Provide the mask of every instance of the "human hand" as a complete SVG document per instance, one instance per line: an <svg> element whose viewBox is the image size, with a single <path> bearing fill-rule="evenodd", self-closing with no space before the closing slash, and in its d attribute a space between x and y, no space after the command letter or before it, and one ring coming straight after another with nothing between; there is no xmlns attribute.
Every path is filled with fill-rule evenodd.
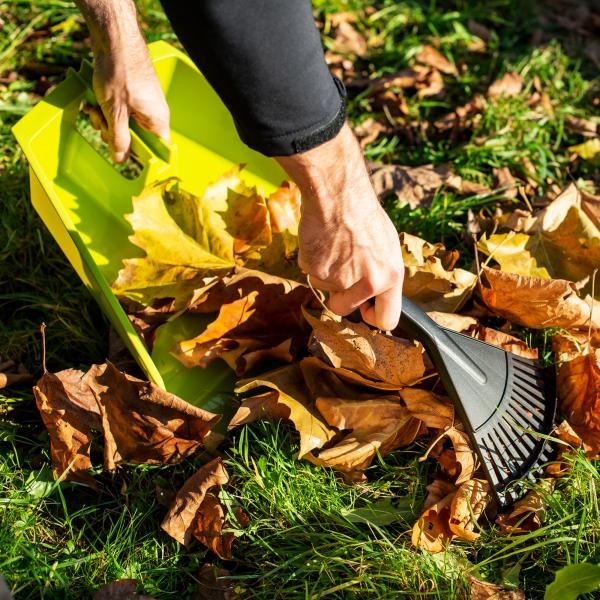
<svg viewBox="0 0 600 600"><path fill-rule="evenodd" d="M402 256L398 233L377 199L369 178L360 147L348 125L344 126L334 139L304 153L288 157L279 157L278 161L299 186L302 193L302 210L299 231L300 248L299 263L315 287L329 292L329 308L338 315L347 315L359 307L363 318L367 323L386 331L396 328L401 313L403 276L404 272ZM367 301L375 298L374 305Z"/></svg>
<svg viewBox="0 0 600 600"><path fill-rule="evenodd" d="M129 0L79 0L78 3L89 25L95 61L93 79L93 87L99 107L84 106L84 111L89 115L92 126L101 131L103 139L109 144L113 160L122 163L130 149L129 117L133 118L142 128L157 135L170 142L169 109L137 22L134 3Z"/></svg>

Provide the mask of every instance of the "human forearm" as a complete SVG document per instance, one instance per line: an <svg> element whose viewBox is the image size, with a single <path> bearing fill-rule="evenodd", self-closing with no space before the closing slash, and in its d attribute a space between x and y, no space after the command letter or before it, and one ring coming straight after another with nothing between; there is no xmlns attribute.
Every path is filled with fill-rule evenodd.
<svg viewBox="0 0 600 600"><path fill-rule="evenodd" d="M75 0L83 15L90 31L95 62L93 85L100 109L90 109L93 125L101 129L103 138L109 143L115 161L120 162L124 160L130 146L129 117L133 117L142 128L169 140L169 110L147 51L146 45L138 24L135 6L132 0Z"/></svg>

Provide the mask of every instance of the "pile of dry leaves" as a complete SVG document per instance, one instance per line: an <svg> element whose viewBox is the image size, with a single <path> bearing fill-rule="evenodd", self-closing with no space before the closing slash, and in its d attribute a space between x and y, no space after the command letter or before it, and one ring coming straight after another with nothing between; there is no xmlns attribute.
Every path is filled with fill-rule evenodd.
<svg viewBox="0 0 600 600"><path fill-rule="evenodd" d="M214 320L194 337L174 345L172 352L186 367L205 366L220 358L240 376L253 371L235 386L242 399L227 429L262 419L288 420L299 432L301 459L338 470L348 482L361 480L377 454L384 456L421 438L431 441L426 455L438 461L438 468L412 535L414 545L437 553L453 539L475 540L479 535L478 520L490 502L487 483L478 477L476 458L435 371L421 345L401 332L382 333L350 318L340 318L323 309L296 266L300 195L294 184L285 183L267 199L243 183L236 168L208 187L201 198L190 194L172 180L155 185L133 200L131 241L145 251L145 257L126 259L113 288L149 347L158 326L185 313L214 313ZM557 430L566 446L583 446L590 457L600 453L600 309L589 275L600 262L600 199L570 186L545 208L533 213L520 210L498 216L492 234L482 234L477 244L480 268L457 269L458 252L405 233L400 234L406 269L404 293L442 325L531 359L538 353L509 332L512 324L538 329L553 328L561 412L569 419ZM45 374L34 389L38 406L50 434L55 475L93 485L89 446L102 438L105 469L113 469L120 463L174 463L192 455L214 435L209 432L220 417L196 407L150 384L125 374L109 363L94 366L86 373L72 370ZM191 477L178 492L161 527L185 546L195 537L223 558L231 558L234 534L248 524L242 507L226 509L219 501L219 489L229 480L221 458L215 458ZM531 493L496 521L503 531L522 531L538 526L543 505L537 495ZM559 461L548 469L548 486L564 467ZM261 373L264 360L279 361L280 367ZM438 185L459 185L449 172ZM502 325L496 330L483 324L491 316Z"/></svg>

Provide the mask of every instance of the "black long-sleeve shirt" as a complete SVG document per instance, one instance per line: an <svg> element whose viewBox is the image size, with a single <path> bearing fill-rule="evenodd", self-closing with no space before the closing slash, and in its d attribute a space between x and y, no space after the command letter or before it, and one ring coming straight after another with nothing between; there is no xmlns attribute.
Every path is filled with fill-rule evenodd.
<svg viewBox="0 0 600 600"><path fill-rule="evenodd" d="M342 83L330 74L325 62L319 34L313 19L310 0L162 0L163 6L183 46L231 112L241 139L250 147L268 156L287 156L308 150L334 137L340 129L345 119L345 91Z"/></svg>

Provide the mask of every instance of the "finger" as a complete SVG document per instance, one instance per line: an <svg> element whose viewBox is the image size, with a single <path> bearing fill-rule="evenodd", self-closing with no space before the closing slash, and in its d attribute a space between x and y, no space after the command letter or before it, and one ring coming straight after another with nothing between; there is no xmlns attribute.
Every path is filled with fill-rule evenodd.
<svg viewBox="0 0 600 600"><path fill-rule="evenodd" d="M103 115L101 110L98 108L87 104L82 108L82 112L88 115L91 124L93 128L97 130L101 130L103 126L106 127L106 122Z"/></svg>
<svg viewBox="0 0 600 600"><path fill-rule="evenodd" d="M340 288L327 281L318 278L310 274L308 277L311 285L315 288L323 291L332 292L341 292Z"/></svg>
<svg viewBox="0 0 600 600"><path fill-rule="evenodd" d="M159 136L168 143L170 143L169 111L165 102L165 106L153 114L145 114L137 112L132 114L133 117L140 126L144 129Z"/></svg>
<svg viewBox="0 0 600 600"><path fill-rule="evenodd" d="M378 295L375 299L374 305L365 302L360 308L361 314L365 322L384 331L390 331L396 328L400 319L402 303L402 285L397 285Z"/></svg>
<svg viewBox="0 0 600 600"><path fill-rule="evenodd" d="M125 106L121 107L115 107L113 113L107 119L108 124L109 142L113 156L114 162L120 163L124 161L130 148L131 142L131 138L129 130L129 117L127 109Z"/></svg>
<svg viewBox="0 0 600 600"><path fill-rule="evenodd" d="M344 316L349 314L368 300L378 293L369 280L362 279L346 290L334 292L330 294L328 305L332 312Z"/></svg>

